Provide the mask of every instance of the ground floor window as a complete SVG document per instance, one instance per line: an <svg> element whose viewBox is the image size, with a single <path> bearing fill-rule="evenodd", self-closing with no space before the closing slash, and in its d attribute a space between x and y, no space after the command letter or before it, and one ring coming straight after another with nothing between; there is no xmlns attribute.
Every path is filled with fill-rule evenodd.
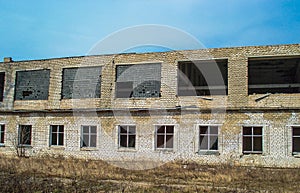
<svg viewBox="0 0 300 193"><path fill-rule="evenodd" d="M295 154L299 154L300 152L300 127L292 127L292 153Z"/></svg>
<svg viewBox="0 0 300 193"><path fill-rule="evenodd" d="M64 126L62 125L51 125L50 128L50 145L53 146L63 146L64 144Z"/></svg>
<svg viewBox="0 0 300 193"><path fill-rule="evenodd" d="M96 147L97 131L97 127L95 126L82 126L81 129L81 147Z"/></svg>
<svg viewBox="0 0 300 193"><path fill-rule="evenodd" d="M200 151L203 150L209 151L212 150L218 150L218 126L199 126L199 135L200 139L199 140L200 144L199 145Z"/></svg>
<svg viewBox="0 0 300 193"><path fill-rule="evenodd" d="M119 139L119 148L135 148L136 136L136 127L132 125L121 125L118 127Z"/></svg>
<svg viewBox="0 0 300 193"><path fill-rule="evenodd" d="M31 141L32 129L32 125L21 125L19 126L18 141L19 145L23 146L24 145L31 145Z"/></svg>
<svg viewBox="0 0 300 193"><path fill-rule="evenodd" d="M159 125L161 126L156 126L156 139L155 148L158 149L173 149L174 143L174 125Z"/></svg>
<svg viewBox="0 0 300 193"><path fill-rule="evenodd" d="M263 141L262 128L263 127L257 126L253 127L249 126L250 127L243 127L243 153L246 154L256 153L257 154L261 154L263 150L262 141Z"/></svg>
<svg viewBox="0 0 300 193"><path fill-rule="evenodd" d="M4 144L4 139L5 129L5 125L0 125L0 144Z"/></svg>

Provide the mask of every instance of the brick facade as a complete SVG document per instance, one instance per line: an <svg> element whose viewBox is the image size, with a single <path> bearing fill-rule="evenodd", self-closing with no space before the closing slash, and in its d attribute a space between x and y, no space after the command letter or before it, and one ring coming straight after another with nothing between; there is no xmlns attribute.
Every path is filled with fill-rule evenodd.
<svg viewBox="0 0 300 193"><path fill-rule="evenodd" d="M114 162L139 160L146 161L194 160L203 163L225 163L241 165L275 166L280 167L300 167L300 158L292 152L293 140L292 127L300 125L300 93L278 94L254 94L248 95L248 58L269 57L300 57L300 44L287 45L259 46L209 49L151 53L106 55L23 61L7 61L0 63L0 72L5 72L3 100L0 104L0 124L5 125L4 141L0 148L0 154L13 154L18 136L19 125L32 125L31 145L25 149L28 156L35 156L51 154L59 154L90 159L101 159ZM226 59L228 63L228 95L194 96L178 96L178 61L209 60ZM41 81L38 79L48 77L25 77L21 74L23 79L42 82L43 89L45 82L49 81L48 98L44 100L39 100L30 97L19 100L21 96L15 97L17 85L16 78L20 72L38 72L38 70L50 71L50 76L48 80ZM243 127L254 127L262 128L262 152L257 154L243 154ZM200 151L199 126L218 126L218 146L216 151ZM172 149L162 150L156 148L156 129L162 125L174 126L173 145ZM136 131L135 148L119 148L119 125L136 125ZM137 97L127 98L116 98L116 81L133 81L133 88L142 80L150 80L141 87L135 90ZM96 126L96 147L81 148L82 125L89 125ZM98 67L86 74L82 73L76 83L71 83L64 79L64 69L78 67ZM50 125L64 125L64 142L62 146L50 146ZM82 97L80 93L73 97L70 93L64 99L62 92L69 89L62 89L63 84L83 88L80 92L89 93L96 98ZM117 80L116 67L126 65L137 66L131 70L134 76L127 75ZM160 93L151 93L146 90L150 88L160 89ZM34 86L35 94L39 95L39 88ZM100 86L95 72L99 73ZM159 66L159 74L155 70L155 66ZM21 88L33 87L28 84ZM157 80L154 84L151 80ZM159 80L160 86L156 85ZM17 79L22 84L22 80Z"/></svg>

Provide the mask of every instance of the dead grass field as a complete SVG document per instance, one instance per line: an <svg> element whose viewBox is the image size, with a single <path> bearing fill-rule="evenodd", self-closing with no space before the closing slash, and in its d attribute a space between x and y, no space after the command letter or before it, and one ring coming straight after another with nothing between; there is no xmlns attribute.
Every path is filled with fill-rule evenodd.
<svg viewBox="0 0 300 193"><path fill-rule="evenodd" d="M204 165L200 165L196 163L188 163L184 165L179 162L168 163L155 169L133 171L115 167L99 160L85 160L59 157L57 158L50 157L38 158L12 158L2 156L0 160L0 192L300 192L300 169L267 168L247 167L241 167L225 165L214 166Z"/></svg>

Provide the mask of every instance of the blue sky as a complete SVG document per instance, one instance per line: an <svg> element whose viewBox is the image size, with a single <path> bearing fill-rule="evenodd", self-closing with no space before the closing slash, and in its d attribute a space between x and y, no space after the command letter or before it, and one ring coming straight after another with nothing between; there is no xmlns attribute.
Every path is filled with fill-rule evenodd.
<svg viewBox="0 0 300 193"><path fill-rule="evenodd" d="M133 26L148 24L166 25L182 30L193 36L207 48L256 45L285 44L300 43L300 0L294 0L170 0L88 0L66 0L62 1L30 0L24 1L8 0L0 0L0 60L4 57L11 57L15 60L20 60L75 56L86 55L94 45L116 31ZM187 44L183 49L190 49Z"/></svg>

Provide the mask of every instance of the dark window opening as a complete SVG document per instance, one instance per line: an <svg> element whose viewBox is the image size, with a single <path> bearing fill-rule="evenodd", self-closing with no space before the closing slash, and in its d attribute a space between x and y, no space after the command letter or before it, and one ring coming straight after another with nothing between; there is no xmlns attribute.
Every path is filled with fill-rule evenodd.
<svg viewBox="0 0 300 193"><path fill-rule="evenodd" d="M81 67L79 68L67 68L63 69L62 92L61 90L62 99L70 99L91 98L100 98L101 96L101 67Z"/></svg>
<svg viewBox="0 0 300 193"><path fill-rule="evenodd" d="M16 73L15 94L15 100L48 100L49 87L50 79L50 70L46 69L45 70L41 70L21 71L17 71Z"/></svg>
<svg viewBox="0 0 300 193"><path fill-rule="evenodd" d="M118 65L116 68L116 98L143 98L160 97L161 79L161 64L138 64L136 65Z"/></svg>
<svg viewBox="0 0 300 193"><path fill-rule="evenodd" d="M4 90L5 77L5 73L4 72L0 72L0 102L4 101L3 100Z"/></svg>
<svg viewBox="0 0 300 193"><path fill-rule="evenodd" d="M81 129L81 147L96 147L97 135L97 127L95 126L82 126Z"/></svg>
<svg viewBox="0 0 300 193"><path fill-rule="evenodd" d="M50 146L63 146L64 144L64 126L62 125L51 125L50 128Z"/></svg>
<svg viewBox="0 0 300 193"><path fill-rule="evenodd" d="M26 146L31 145L31 140L32 126L30 125L20 125L19 128L19 135L18 140L19 138L18 142L20 146L24 146L24 145Z"/></svg>
<svg viewBox="0 0 300 193"><path fill-rule="evenodd" d="M218 150L218 126L201 126L199 127L200 131L200 151L203 150Z"/></svg>
<svg viewBox="0 0 300 193"><path fill-rule="evenodd" d="M135 148L136 136L136 127L134 126L129 126L121 125L123 126L119 126L119 147L122 148Z"/></svg>
<svg viewBox="0 0 300 193"><path fill-rule="evenodd" d="M174 126L167 126L163 125L165 126L157 126L156 129L156 143L155 145L156 149L173 149L174 137Z"/></svg>
<svg viewBox="0 0 300 193"><path fill-rule="evenodd" d="M0 125L0 144L4 144L4 140L5 130L5 125Z"/></svg>
<svg viewBox="0 0 300 193"><path fill-rule="evenodd" d="M299 154L300 152L300 127L292 127L292 153L295 154Z"/></svg>
<svg viewBox="0 0 300 193"><path fill-rule="evenodd" d="M215 60L191 61L186 61L178 62L178 96L199 96L220 95L227 95L228 91L227 87L228 83L227 73L227 59L219 59Z"/></svg>
<svg viewBox="0 0 300 193"><path fill-rule="evenodd" d="M263 140L262 127L243 127L243 153L246 154L261 154L263 149Z"/></svg>
<svg viewBox="0 0 300 193"><path fill-rule="evenodd" d="M300 93L300 58L249 58L248 63L248 94L255 94L276 93Z"/></svg>

